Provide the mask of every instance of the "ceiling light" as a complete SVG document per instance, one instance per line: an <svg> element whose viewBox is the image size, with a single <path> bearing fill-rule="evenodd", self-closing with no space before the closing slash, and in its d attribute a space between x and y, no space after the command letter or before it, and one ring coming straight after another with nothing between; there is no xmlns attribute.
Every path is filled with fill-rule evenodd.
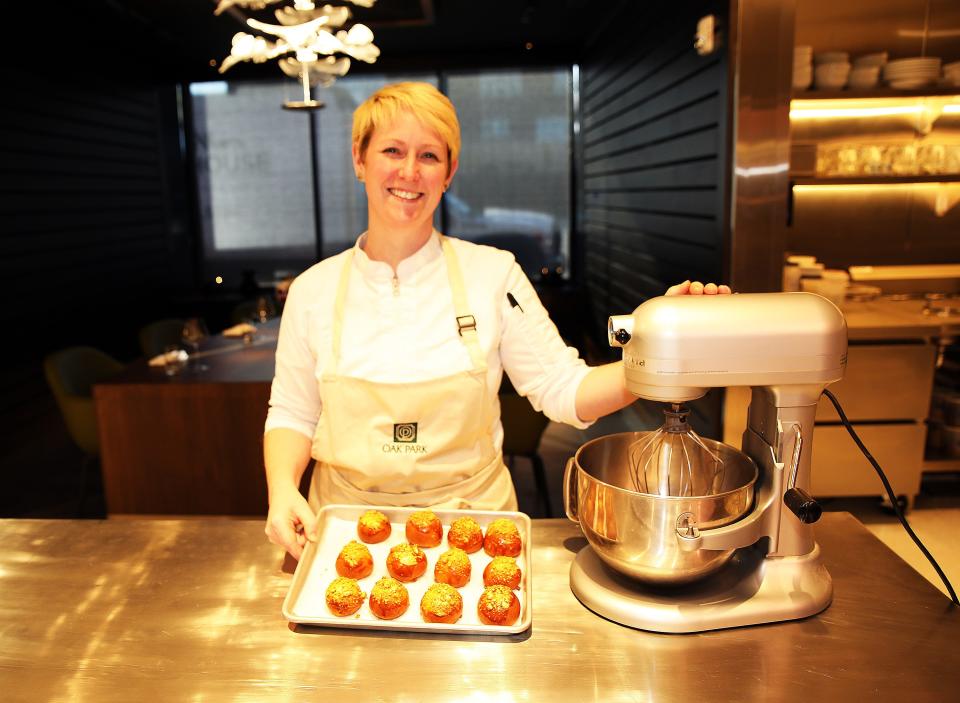
<svg viewBox="0 0 960 703"><path fill-rule="evenodd" d="M324 103L311 97L311 87L318 84L328 88L337 77L345 75L350 67L351 58L373 64L380 55L380 50L373 42L373 34L369 28L359 22L343 30L352 15L350 9L326 4L318 8L312 0L293 0L293 7L286 6L274 11L278 24L271 24L244 17L247 26L271 38L240 32L234 35L230 54L220 65L219 72L224 73L235 64L245 61L260 63L276 58L282 71L289 76L300 80L303 88L303 100L283 103L286 109L320 109ZM217 15L236 6L256 11L285 0L221 0L213 14ZM372 7L376 0L349 0L352 4L363 7Z"/></svg>

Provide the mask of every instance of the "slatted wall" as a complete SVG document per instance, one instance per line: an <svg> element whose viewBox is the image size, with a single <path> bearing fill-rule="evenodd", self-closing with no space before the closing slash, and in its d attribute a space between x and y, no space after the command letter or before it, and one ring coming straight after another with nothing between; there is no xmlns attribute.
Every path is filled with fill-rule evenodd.
<svg viewBox="0 0 960 703"><path fill-rule="evenodd" d="M728 157L726 45L710 56L700 57L692 47L698 17L712 13L725 23L727 10L724 3L711 0L679 3L626 3L618 16L590 42L581 65L580 97L582 121L577 156L577 226L584 266L583 275L593 319L604 321L608 315L631 312L642 300L661 294L668 286L686 278L717 281L722 280Z"/></svg>
<svg viewBox="0 0 960 703"><path fill-rule="evenodd" d="M123 359L137 354L136 332L140 324L165 314L166 302L174 292L192 283L193 258L184 193L185 186L177 134L176 92L172 86L131 88L90 84L66 84L47 75L33 75L21 69L6 69L1 75L4 96L0 119L0 299L5 362L0 366L0 455L3 473L30 468L10 466L11 444L33 440L52 404L42 373L42 357L51 350L77 344L91 344Z"/></svg>

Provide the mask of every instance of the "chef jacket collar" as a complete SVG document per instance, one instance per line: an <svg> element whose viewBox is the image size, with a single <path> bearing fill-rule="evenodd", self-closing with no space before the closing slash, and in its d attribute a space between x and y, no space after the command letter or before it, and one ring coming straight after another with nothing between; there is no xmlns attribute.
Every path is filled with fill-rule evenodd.
<svg viewBox="0 0 960 703"><path fill-rule="evenodd" d="M397 279L402 282L406 282L413 278L416 273L425 269L429 264L439 261L443 254L443 249L440 244L440 233L434 229L425 243L418 249L397 265ZM363 276L376 281L389 281L393 279L393 270L387 262L372 260L362 248L367 239L367 233L363 232L357 239L354 249L353 262Z"/></svg>

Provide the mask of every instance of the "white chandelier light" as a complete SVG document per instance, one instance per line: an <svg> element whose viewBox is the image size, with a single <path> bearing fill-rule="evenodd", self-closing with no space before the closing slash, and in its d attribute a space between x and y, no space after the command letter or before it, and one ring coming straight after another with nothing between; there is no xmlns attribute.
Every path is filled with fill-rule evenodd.
<svg viewBox="0 0 960 703"><path fill-rule="evenodd" d="M340 76L345 75L350 68L351 58L373 64L380 55L380 50L373 42L373 34L367 26L357 23L346 30L342 29L352 15L350 8L327 5L317 7L312 0L294 0L294 5L276 9L275 14L279 25L268 24L254 19L246 19L246 24L253 29L276 38L272 40L243 32L234 35L230 54L218 68L221 74L239 62L246 61L261 63L290 53L277 61L286 75L300 80L303 88L303 101L287 101L283 106L288 109L318 109L323 107L323 102L311 98L311 87L318 84L327 88ZM220 0L214 12L217 16L235 5L252 10L259 10L283 0ZM349 0L352 4L363 7L372 7L376 0Z"/></svg>

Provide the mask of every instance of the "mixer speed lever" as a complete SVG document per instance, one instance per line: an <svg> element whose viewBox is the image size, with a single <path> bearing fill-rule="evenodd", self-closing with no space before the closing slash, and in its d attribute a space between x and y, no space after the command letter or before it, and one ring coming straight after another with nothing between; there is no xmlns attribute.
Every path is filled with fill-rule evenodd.
<svg viewBox="0 0 960 703"><path fill-rule="evenodd" d="M820 505L809 493L802 489L794 486L784 493L783 500L786 505L798 518L802 522L806 524L811 524L819 520L822 514L822 509Z"/></svg>

